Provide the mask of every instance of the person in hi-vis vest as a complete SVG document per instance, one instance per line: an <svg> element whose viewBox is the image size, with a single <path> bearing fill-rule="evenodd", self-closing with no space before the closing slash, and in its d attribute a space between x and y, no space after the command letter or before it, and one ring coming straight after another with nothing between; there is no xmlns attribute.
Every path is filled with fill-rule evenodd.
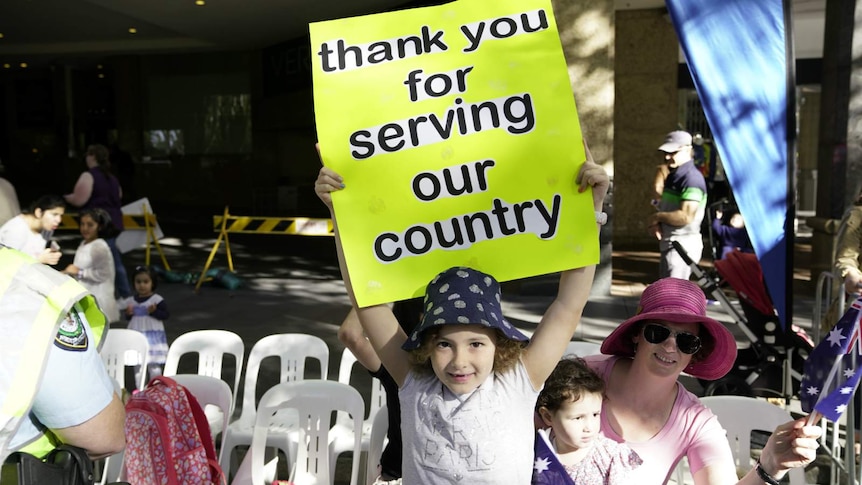
<svg viewBox="0 0 862 485"><path fill-rule="evenodd" d="M31 257L5 246L0 246L0 335L5 336L0 343L0 461L4 461L10 452L23 451L41 458L61 442L85 449L93 460L114 454L124 449L124 406L115 391L115 384L108 374L97 350L106 327L106 321L91 295L75 280L39 263Z"/></svg>

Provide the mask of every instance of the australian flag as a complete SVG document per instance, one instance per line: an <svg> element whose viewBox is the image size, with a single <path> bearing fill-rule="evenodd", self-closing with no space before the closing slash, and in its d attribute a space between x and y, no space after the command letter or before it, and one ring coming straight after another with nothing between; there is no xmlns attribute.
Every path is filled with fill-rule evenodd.
<svg viewBox="0 0 862 485"><path fill-rule="evenodd" d="M803 411L810 413L816 411L831 421L837 421L846 409L859 383L862 372L858 371L862 363L862 341L860 341L860 317L862 317L862 297L859 297L851 306L829 333L811 352L804 365L804 373L800 389L800 397Z"/></svg>
<svg viewBox="0 0 862 485"><path fill-rule="evenodd" d="M574 481L568 474L558 458L550 441L547 430L539 429L536 434L535 449L535 456L532 485L575 485Z"/></svg>

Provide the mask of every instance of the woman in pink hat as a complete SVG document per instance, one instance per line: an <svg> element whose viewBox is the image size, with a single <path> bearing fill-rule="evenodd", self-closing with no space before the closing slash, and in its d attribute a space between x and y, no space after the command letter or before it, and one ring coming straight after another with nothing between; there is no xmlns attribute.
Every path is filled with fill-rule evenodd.
<svg viewBox="0 0 862 485"><path fill-rule="evenodd" d="M601 352L606 355L586 357L586 361L606 382L606 398L602 407L601 428L606 437L628 444L643 460L643 464L632 472L631 481L640 485L665 483L681 458L687 457L695 484L777 484L789 469L809 464L815 457L821 429L815 426L804 426L805 417L779 426L768 440L756 467L739 480L724 430L715 416L677 381L682 371L700 379L714 380L723 376L733 367L737 352L735 338L721 323L706 316L706 298L701 289L689 280L665 278L647 287L641 297L638 314L622 323L603 342Z"/></svg>

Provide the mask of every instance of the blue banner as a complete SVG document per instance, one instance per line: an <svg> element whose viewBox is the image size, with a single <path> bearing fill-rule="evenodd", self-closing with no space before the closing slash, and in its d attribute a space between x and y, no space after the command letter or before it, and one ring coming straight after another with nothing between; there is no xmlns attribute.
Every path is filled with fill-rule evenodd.
<svg viewBox="0 0 862 485"><path fill-rule="evenodd" d="M768 290L783 328L792 317L789 294L792 290L792 267L787 263L792 256L794 207L789 196L788 141L788 115L795 116L788 108L787 88L788 78L783 0L666 0L669 11L728 178L763 271Z"/></svg>

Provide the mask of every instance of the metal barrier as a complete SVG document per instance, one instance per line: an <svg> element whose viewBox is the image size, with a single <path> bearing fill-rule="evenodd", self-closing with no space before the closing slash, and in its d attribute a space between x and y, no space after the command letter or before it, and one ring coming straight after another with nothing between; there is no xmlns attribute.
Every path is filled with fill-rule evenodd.
<svg viewBox="0 0 862 485"><path fill-rule="evenodd" d="M812 318L812 338L816 345L821 341L821 329L825 316L824 309L828 315L830 307L834 304L837 305L835 315L839 316L844 314L846 303L844 298L839 298L835 297L835 302L833 298L834 289L841 287L840 279L830 272L821 272L818 278L815 289L815 305ZM836 321L830 323L833 325L837 322L837 318ZM843 290L841 294L843 297Z"/></svg>
<svg viewBox="0 0 862 485"><path fill-rule="evenodd" d="M170 266L155 234L155 229L157 225L156 215L149 212L145 203L142 207L144 214L123 214L124 231L146 231L145 265L150 266L151 256L151 246L154 246L158 252L165 269L170 271ZM79 214L75 213L64 213L57 230L74 230L76 231L80 229L78 221Z"/></svg>
<svg viewBox="0 0 862 485"><path fill-rule="evenodd" d="M199 276L194 291L197 292L202 284L207 279L206 275L217 251L223 240L225 244L229 270L235 272L230 247L228 233L263 234L314 236L334 236L334 227L331 219L325 218L290 217L262 217L238 216L229 214L229 210L226 206L223 214L213 216L214 231L219 233L203 269Z"/></svg>

